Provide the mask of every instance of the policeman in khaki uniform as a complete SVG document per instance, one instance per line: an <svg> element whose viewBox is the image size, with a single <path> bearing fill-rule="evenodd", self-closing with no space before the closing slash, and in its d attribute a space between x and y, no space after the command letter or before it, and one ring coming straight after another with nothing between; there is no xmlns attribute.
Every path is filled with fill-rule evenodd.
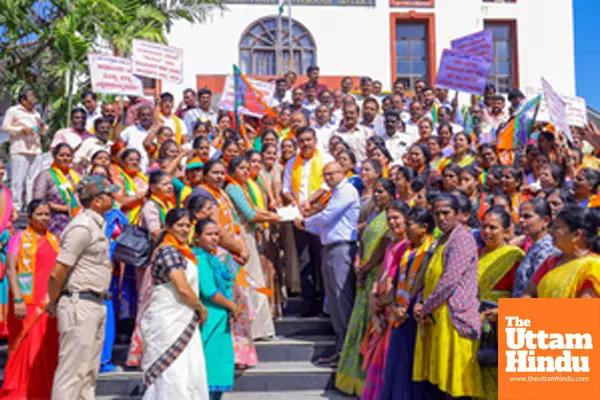
<svg viewBox="0 0 600 400"><path fill-rule="evenodd" d="M95 176L83 178L77 188L77 192L80 202L85 209L74 218L66 228L61 238L60 249L55 265L50 277L48 289L49 302L47 309L50 315L56 315L58 319L59 341L59 363L54 376L52 399L56 400L95 399L95 389L104 337L106 310L103 303L111 280L112 265L109 256L109 243L104 233L105 223L104 214L112 208L113 200L112 195L119 190L118 186L110 185L106 178Z"/></svg>

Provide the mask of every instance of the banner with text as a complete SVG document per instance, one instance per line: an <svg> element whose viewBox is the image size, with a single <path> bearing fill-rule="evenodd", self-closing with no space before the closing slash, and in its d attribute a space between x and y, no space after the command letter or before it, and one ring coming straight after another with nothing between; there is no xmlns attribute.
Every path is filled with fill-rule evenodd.
<svg viewBox="0 0 600 400"><path fill-rule="evenodd" d="M493 62L494 51L492 35L492 32L488 30L484 30L479 32L456 39L451 42L451 49L460 51L464 53L482 58L489 62Z"/></svg>
<svg viewBox="0 0 600 400"><path fill-rule="evenodd" d="M587 123L587 107L585 98L580 97L566 96L561 95L562 100L567 104L567 121L570 126L584 127ZM542 99L536 120L546 122L550 122L548 107L546 100L543 97ZM527 87L525 94L529 97L533 97L544 93L542 89L538 89Z"/></svg>
<svg viewBox="0 0 600 400"><path fill-rule="evenodd" d="M173 47L165 46L160 44L134 39L132 42L132 57L134 68L134 72L136 75L178 83L182 81L183 77L183 50Z"/></svg>
<svg viewBox="0 0 600 400"><path fill-rule="evenodd" d="M90 78L93 92L107 94L144 96L142 81L133 74L133 64L130 59L109 55L94 53L89 53L88 58Z"/></svg>
<svg viewBox="0 0 600 400"><path fill-rule="evenodd" d="M234 92L235 90L233 76L229 74L226 78L223 90L220 97L219 108L228 111L234 111ZM263 101L269 106L272 102L275 90L275 84L273 83L247 78L248 82L258 91L263 95ZM251 96L251 97L246 98L246 107L240 107L239 109L241 114L257 117L261 118L264 114L264 107L262 107L256 98Z"/></svg>
<svg viewBox="0 0 600 400"><path fill-rule="evenodd" d="M567 104L553 89L551 85L543 78L541 78L542 84L542 88L544 92L544 97L547 103L550 122L560 129L572 142L572 138L567 117Z"/></svg>
<svg viewBox="0 0 600 400"><path fill-rule="evenodd" d="M483 94L488 77L490 72L491 64L483 58L463 53L459 51L444 49L437 77L436 86L452 89L468 93L480 95Z"/></svg>

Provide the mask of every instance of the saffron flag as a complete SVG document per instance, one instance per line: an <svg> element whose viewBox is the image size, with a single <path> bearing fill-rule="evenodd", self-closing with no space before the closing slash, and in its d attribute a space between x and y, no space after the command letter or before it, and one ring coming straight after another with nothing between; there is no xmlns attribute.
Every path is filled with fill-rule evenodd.
<svg viewBox="0 0 600 400"><path fill-rule="evenodd" d="M257 282L254 279L244 268L240 268L235 280L235 285L249 288L259 293L261 293L269 297L273 297L273 290L265 287L261 285Z"/></svg>
<svg viewBox="0 0 600 400"><path fill-rule="evenodd" d="M234 111L244 108L256 114L265 115L265 114L276 118L277 114L268 104L262 92L256 89L248 79L242 74L240 69L235 64L233 67L234 89Z"/></svg>
<svg viewBox="0 0 600 400"><path fill-rule="evenodd" d="M541 95L538 96L530 100L522 106L520 110L497 135L498 150L514 150L520 147L525 146L533 130L536 117L541 101Z"/></svg>

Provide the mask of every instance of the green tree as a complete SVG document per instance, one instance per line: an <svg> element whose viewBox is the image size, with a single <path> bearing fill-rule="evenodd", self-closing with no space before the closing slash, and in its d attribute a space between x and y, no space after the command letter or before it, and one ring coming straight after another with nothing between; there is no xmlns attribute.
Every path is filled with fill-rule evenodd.
<svg viewBox="0 0 600 400"><path fill-rule="evenodd" d="M166 44L166 34L176 20L185 20L194 23L202 23L214 9L223 9L220 0L174 0L170 1L134 0L0 0L0 90L0 96L15 98L18 91L27 86L35 90L41 105L48 114L52 132L68 124L69 112L81 92L89 86L87 54L94 51L101 52L109 51L117 55L127 55L131 47L131 40L137 38Z"/></svg>

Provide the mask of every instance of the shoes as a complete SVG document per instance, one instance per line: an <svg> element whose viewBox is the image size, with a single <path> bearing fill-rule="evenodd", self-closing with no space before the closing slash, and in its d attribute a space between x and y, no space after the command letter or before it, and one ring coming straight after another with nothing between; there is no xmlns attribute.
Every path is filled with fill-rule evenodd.
<svg viewBox="0 0 600 400"><path fill-rule="evenodd" d="M123 371L123 368L119 366L115 366L112 362L109 362L101 364L99 372L100 373L120 372Z"/></svg>

